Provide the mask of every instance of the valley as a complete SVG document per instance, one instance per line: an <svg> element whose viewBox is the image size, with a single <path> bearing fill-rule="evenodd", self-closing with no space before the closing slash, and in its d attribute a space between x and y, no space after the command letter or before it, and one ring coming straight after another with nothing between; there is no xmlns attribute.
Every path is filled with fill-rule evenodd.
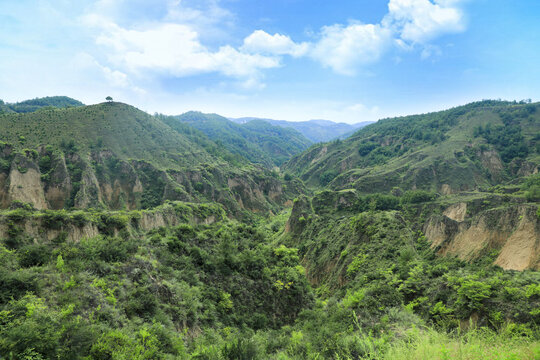
<svg viewBox="0 0 540 360"><path fill-rule="evenodd" d="M88 106L68 97L51 97L0 106L0 359L525 359L538 359L540 350L540 103L485 100L437 112L386 119L356 129L351 135L321 142L301 131L256 119L234 122L220 115L191 112L176 116L150 115L130 105L112 101Z"/></svg>

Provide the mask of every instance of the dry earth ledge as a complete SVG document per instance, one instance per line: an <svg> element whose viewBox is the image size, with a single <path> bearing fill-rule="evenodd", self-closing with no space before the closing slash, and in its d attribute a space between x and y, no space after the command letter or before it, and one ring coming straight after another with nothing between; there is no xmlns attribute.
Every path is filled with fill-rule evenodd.
<svg viewBox="0 0 540 360"><path fill-rule="evenodd" d="M424 232L432 247L439 255L448 256L455 256L463 260L471 261L494 250L499 251L494 263L506 270L517 270L521 271L529 269L540 270L540 220L536 214L537 206L529 204L521 204L503 208L499 208L482 211L473 216L467 216L467 204L463 202L449 206L440 216L433 216L425 223Z"/></svg>

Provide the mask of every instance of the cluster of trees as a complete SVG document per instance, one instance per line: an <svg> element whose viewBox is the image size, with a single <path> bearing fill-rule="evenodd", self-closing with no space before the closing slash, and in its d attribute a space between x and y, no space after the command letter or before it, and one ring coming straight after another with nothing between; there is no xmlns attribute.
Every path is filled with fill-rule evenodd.
<svg viewBox="0 0 540 360"><path fill-rule="evenodd" d="M0 113L4 112L7 113L25 113L34 112L43 109L65 108L70 107L74 107L85 106L82 102L68 97L62 96L55 96L51 97L37 98L16 103L6 103L0 99Z"/></svg>
<svg viewBox="0 0 540 360"><path fill-rule="evenodd" d="M8 358L37 359L57 358L62 359L243 359L384 358L399 346L408 351L417 345L400 345L399 338L419 341L410 329L432 327L442 333L455 331L472 315L479 325L500 333L476 339L484 344L495 337L512 352L517 352L514 342L519 338L520 352L526 354L538 333L540 292L538 272L507 272L489 265L494 253L470 265L455 259L435 257L424 237L409 230L395 211L371 209L351 217L324 217L313 219L303 233L279 242L295 242L299 248L273 242L262 229L228 220L209 225L182 224L172 228L159 228L141 236L126 226L135 219L125 214L48 211L37 213L21 208L4 216L12 230L0 246L0 356ZM31 214L40 216L44 229L58 230L58 238L38 243L24 233L22 224ZM83 225L91 219L98 225L102 235L77 242L67 241L63 230L66 223ZM316 293L308 284L300 258L311 268L312 281L318 285ZM429 194L407 194L410 204L427 200Z"/></svg>
<svg viewBox="0 0 540 360"><path fill-rule="evenodd" d="M225 148L228 152L269 168L279 166L296 154L306 149L311 143L308 139L294 129L272 125L265 121L259 120L253 120L244 124L238 124L216 114L205 114L198 112L189 112L173 118L165 117L167 124L174 128L179 127L173 122L181 122L199 130L213 140L219 143L221 149Z"/></svg>
<svg viewBox="0 0 540 360"><path fill-rule="evenodd" d="M488 143L493 145L499 152L502 160L507 163L511 161L515 158L524 158L529 154L529 149L524 140L524 138L521 132L521 127L518 125L492 126L490 122L485 126L480 126L474 129L474 136L477 137L481 136L485 138Z"/></svg>
<svg viewBox="0 0 540 360"><path fill-rule="evenodd" d="M271 330L293 323L301 310L313 303L313 294L307 283L296 249L270 245L259 231L250 226L228 221L208 226L183 224L173 228L160 228L142 237L131 235L126 227L129 217L102 214L98 220L104 235L75 242L67 242L65 235L37 244L20 229L26 215L22 210L9 217L15 231L0 246L0 357L38 359L52 358L69 359L87 358L98 359L134 358L138 359L187 358L189 354L208 354L215 350L208 344L227 343L216 350L230 359L236 359L234 353L252 345L241 340L260 329ZM68 212L48 212L43 215L44 228L61 229Z"/></svg>

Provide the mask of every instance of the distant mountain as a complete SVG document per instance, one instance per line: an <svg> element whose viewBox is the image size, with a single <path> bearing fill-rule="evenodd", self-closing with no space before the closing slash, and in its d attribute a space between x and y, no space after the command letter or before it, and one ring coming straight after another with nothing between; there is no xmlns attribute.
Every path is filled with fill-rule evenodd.
<svg viewBox="0 0 540 360"><path fill-rule="evenodd" d="M57 108L79 107L84 105L83 103L77 100L64 96L53 96L51 97L37 98L16 103L5 103L0 99L0 113L27 113L36 111L41 109L50 107Z"/></svg>
<svg viewBox="0 0 540 360"><path fill-rule="evenodd" d="M254 120L262 120L274 125L286 128L292 128L299 132L314 143L330 141L339 138L345 138L352 134L355 131L363 127L372 123L371 121L366 121L354 124L337 123L327 120L323 120L319 119L313 120L296 122L292 121L268 119L264 118L248 117L241 118L230 118L228 119L239 124L244 124Z"/></svg>
<svg viewBox="0 0 540 360"><path fill-rule="evenodd" d="M216 114L205 114L198 112L190 112L174 117L179 121L189 125L201 131L233 154L241 155L254 163L270 168L278 166L309 147L312 143L299 132L293 129L273 125L266 121L260 120L254 120L243 123L237 123ZM174 128L174 123L167 119L168 125Z"/></svg>

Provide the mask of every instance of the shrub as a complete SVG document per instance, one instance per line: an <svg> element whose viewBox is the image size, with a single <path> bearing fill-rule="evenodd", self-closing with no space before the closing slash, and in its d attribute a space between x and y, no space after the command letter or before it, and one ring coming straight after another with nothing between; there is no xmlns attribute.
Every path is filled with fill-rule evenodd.
<svg viewBox="0 0 540 360"><path fill-rule="evenodd" d="M401 203L404 204L413 204L426 202L434 200L436 198L436 194L435 194L431 192L420 190L409 190L411 191L406 191L401 198Z"/></svg>
<svg viewBox="0 0 540 360"><path fill-rule="evenodd" d="M329 170L322 173L319 178L320 184L323 186L325 186L335 179L339 173L337 170Z"/></svg>
<svg viewBox="0 0 540 360"><path fill-rule="evenodd" d="M20 266L25 267L40 266L46 264L50 260L51 252L47 246L43 245L36 244L32 244L23 247L18 250L19 260Z"/></svg>

